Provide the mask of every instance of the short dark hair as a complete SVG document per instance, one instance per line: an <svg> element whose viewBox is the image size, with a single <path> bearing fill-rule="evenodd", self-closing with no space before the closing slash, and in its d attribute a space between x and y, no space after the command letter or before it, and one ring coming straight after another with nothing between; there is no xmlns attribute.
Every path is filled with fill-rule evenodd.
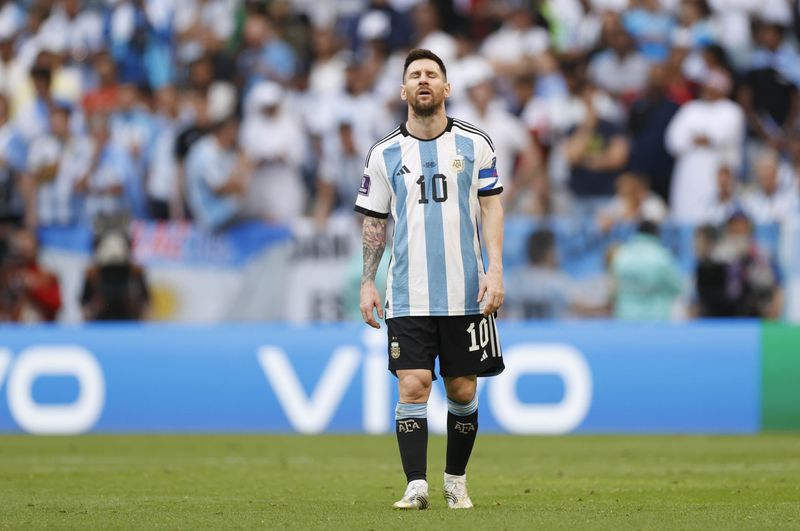
<svg viewBox="0 0 800 531"><path fill-rule="evenodd" d="M441 58L429 49L413 49L408 54L405 60L403 74L403 80L404 80L408 68L411 63L417 60L424 59L429 59L437 63L441 70L444 78L446 81L447 75L446 68Z"/></svg>

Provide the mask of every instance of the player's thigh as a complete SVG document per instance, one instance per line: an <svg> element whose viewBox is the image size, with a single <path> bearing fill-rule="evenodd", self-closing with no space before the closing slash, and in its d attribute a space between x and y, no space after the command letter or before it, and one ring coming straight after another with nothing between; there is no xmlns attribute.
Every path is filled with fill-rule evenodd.
<svg viewBox="0 0 800 531"><path fill-rule="evenodd" d="M391 372L396 375L398 370L417 369L424 369L430 371L433 378L436 378L433 374L438 346L437 326L432 317L399 317L386 320L388 340L388 365Z"/></svg>
<svg viewBox="0 0 800 531"><path fill-rule="evenodd" d="M488 376L499 374L504 368L494 316L484 316L480 314L476 315L442 317L438 318L438 327L440 374L445 378L471 375Z"/></svg>

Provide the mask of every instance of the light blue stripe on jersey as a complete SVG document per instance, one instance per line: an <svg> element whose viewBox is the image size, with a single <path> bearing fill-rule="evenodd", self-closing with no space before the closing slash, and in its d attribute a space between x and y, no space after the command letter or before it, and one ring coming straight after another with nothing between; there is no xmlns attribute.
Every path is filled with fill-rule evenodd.
<svg viewBox="0 0 800 531"><path fill-rule="evenodd" d="M406 202L408 194L403 175L396 175L402 167L402 154L399 141L395 143L383 151L384 162L386 166L386 175L389 176L396 196L396 209L395 232L393 243L393 255L395 259L392 263L392 313L398 313L407 312L409 308L408 263L408 234Z"/></svg>
<svg viewBox="0 0 800 531"><path fill-rule="evenodd" d="M424 177L426 196L428 203L424 205L427 266L428 276L429 310L434 315L443 311L448 311L447 282L442 205L433 198L443 196L434 194L434 176L438 171L438 157L436 140L418 142Z"/></svg>
<svg viewBox="0 0 800 531"><path fill-rule="evenodd" d="M478 266L473 244L476 228L470 215L470 203L474 158L474 143L470 138L456 134L456 146L458 153L464 157L465 167L458 175L460 234L460 242L465 284L465 314L471 314L480 312L479 305L476 301L478 293Z"/></svg>

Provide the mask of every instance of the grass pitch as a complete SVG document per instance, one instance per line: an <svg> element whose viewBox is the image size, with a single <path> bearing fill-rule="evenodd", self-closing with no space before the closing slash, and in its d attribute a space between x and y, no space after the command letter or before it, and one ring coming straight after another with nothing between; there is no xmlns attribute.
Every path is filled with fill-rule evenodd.
<svg viewBox="0 0 800 531"><path fill-rule="evenodd" d="M737 529L800 529L800 435L773 435L745 437L630 437L626 436L522 437L480 435L469 469L470 491L476 506L472 511L448 511L440 492L445 439L433 436L428 450L432 505L431 511L398 512L390 509L405 487L393 436L251 436L166 436L0 437L0 528L151 529L285 528L298 529Z"/></svg>

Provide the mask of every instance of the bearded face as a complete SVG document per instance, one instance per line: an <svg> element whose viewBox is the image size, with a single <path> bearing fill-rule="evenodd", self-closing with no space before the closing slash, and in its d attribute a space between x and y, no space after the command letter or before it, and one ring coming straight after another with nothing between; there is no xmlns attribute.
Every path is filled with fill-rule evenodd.
<svg viewBox="0 0 800 531"><path fill-rule="evenodd" d="M439 107L443 104L445 97L443 87L439 87L437 90L425 84L418 87L413 95L409 98L409 102L415 114L421 117L425 117L433 115Z"/></svg>
<svg viewBox="0 0 800 531"><path fill-rule="evenodd" d="M432 116L443 106L445 98L449 95L449 86L437 64L433 61L428 59L420 59L410 64L405 77L401 97L408 102L412 110L417 116L424 117Z"/></svg>

